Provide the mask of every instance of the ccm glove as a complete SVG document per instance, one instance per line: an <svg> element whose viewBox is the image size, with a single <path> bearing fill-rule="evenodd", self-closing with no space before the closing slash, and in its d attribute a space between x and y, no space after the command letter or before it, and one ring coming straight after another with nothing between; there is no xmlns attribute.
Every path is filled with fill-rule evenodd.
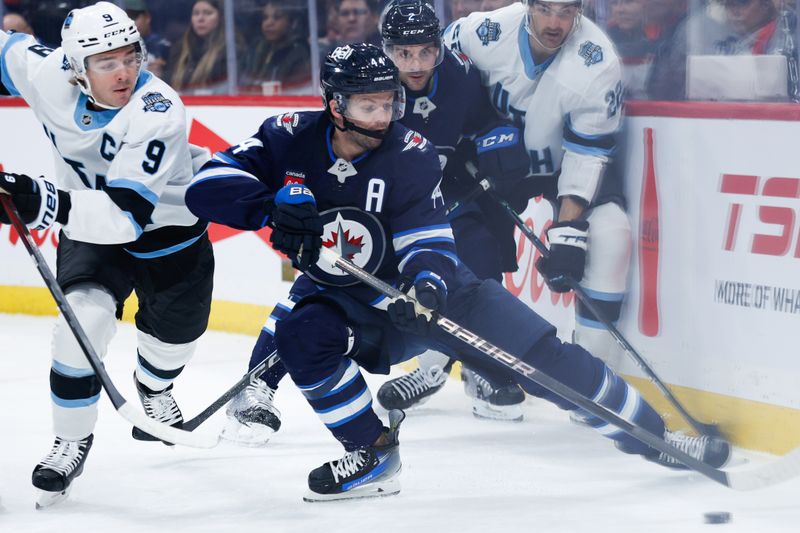
<svg viewBox="0 0 800 533"><path fill-rule="evenodd" d="M415 279L413 283L401 285L400 289L404 291L408 289L406 295L398 297L388 305L387 310L391 321L399 330L408 332L420 336L428 335L432 326L439 314L443 313L445 308L447 295L447 287L441 277L431 271L422 271Z"/></svg>
<svg viewBox="0 0 800 533"><path fill-rule="evenodd" d="M295 268L304 271L317 262L322 244L323 226L316 207L315 198L309 189L303 185L291 184L279 190L274 199L275 204L271 211L269 225L273 228L270 240L274 248L286 254L290 259Z"/></svg>
<svg viewBox="0 0 800 533"><path fill-rule="evenodd" d="M511 196L516 186L529 174L530 164L530 159L525 146L521 131L516 127L509 125L504 125L489 129L475 138L479 173L481 177L487 177L494 185L498 193L505 198Z"/></svg>
<svg viewBox="0 0 800 533"><path fill-rule="evenodd" d="M543 275L548 286L553 292L563 293L570 290L569 280L580 282L584 274L589 223L583 220L573 220L560 222L552 225L547 232L550 248L549 258L540 257L536 264L538 270Z"/></svg>
<svg viewBox="0 0 800 533"><path fill-rule="evenodd" d="M36 230L45 230L55 222L66 224L71 204L69 194L56 188L54 184L42 177L32 178L26 175L0 172L0 192L11 196L23 222L30 228ZM0 209L0 222L9 224L11 221L4 209Z"/></svg>

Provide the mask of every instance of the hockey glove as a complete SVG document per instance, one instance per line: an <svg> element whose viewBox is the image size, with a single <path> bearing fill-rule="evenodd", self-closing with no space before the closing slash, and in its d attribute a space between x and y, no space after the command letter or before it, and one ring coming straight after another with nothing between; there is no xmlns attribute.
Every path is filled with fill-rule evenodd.
<svg viewBox="0 0 800 533"><path fill-rule="evenodd" d="M499 195L505 198L513 196L514 190L529 173L530 165L530 159L524 144L522 134L518 128L510 125L503 125L491 129L475 137L475 143L477 154L479 176L489 178Z"/></svg>
<svg viewBox="0 0 800 533"><path fill-rule="evenodd" d="M270 239L273 247L287 255L295 268L304 271L317 262L322 244L321 238L323 231L322 223L316 208L316 203L313 195L309 189L303 185L289 184L279 190L274 199L275 204L271 211L269 224L272 228L272 233Z"/></svg>
<svg viewBox="0 0 800 533"><path fill-rule="evenodd" d="M555 223L548 229L547 234L550 245L550 251L549 258L540 257L536 264L538 270L543 275L548 286L553 292L563 293L570 290L569 279L579 283L584 276L589 222L581 220L574 220Z"/></svg>
<svg viewBox="0 0 800 533"><path fill-rule="evenodd" d="M71 206L70 198L67 192L59 190L49 181L43 177L33 178L26 175L0 172L0 192L11 196L23 222L30 228L36 230L43 230L48 228L56 221L62 224L66 224ZM4 209L0 209L0 222L9 224L10 220Z"/></svg>
<svg viewBox="0 0 800 533"><path fill-rule="evenodd" d="M447 295L447 287L441 277L431 271L423 271L417 275L406 295L397 298L388 305L387 309L391 322L400 330L422 336L428 335L439 314L444 313ZM401 284L400 290L406 290L405 284Z"/></svg>

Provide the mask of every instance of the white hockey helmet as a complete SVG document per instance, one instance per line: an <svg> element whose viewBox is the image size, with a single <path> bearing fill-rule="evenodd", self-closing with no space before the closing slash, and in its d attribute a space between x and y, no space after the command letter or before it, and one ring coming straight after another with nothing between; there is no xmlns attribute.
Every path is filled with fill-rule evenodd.
<svg viewBox="0 0 800 533"><path fill-rule="evenodd" d="M98 104L93 97L91 86L86 74L87 60L89 56L135 44L140 72L146 55L144 43L134 21L130 19L124 10L107 1L102 1L90 6L72 10L67 16L61 29L62 48L82 92L87 95L92 102ZM101 107L110 108L106 104Z"/></svg>

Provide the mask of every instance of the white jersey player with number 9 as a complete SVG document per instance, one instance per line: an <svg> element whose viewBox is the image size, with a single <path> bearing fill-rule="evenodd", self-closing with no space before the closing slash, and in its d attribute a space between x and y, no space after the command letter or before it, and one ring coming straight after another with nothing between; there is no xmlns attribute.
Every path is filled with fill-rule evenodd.
<svg viewBox="0 0 800 533"><path fill-rule="evenodd" d="M467 55L478 69L498 111L524 127L524 139L531 161L531 173L548 184L546 196L555 206L555 222L548 231L551 256L536 264L552 291L561 292L569 291L569 279L579 282L612 322L618 319L625 291L630 252L631 228L623 209L624 201L620 176L608 168L616 147L615 135L621 126L622 67L612 42L596 25L582 14L582 2L573 0L527 0L487 13L475 13L454 22L445 32L445 43ZM600 322L579 302L576 306L576 341L614 368L621 353Z"/></svg>
<svg viewBox="0 0 800 533"><path fill-rule="evenodd" d="M104 356L126 298L135 289L139 302L136 324L138 332L138 364L134 373L136 386L148 417L179 427L183 419L171 394L172 384L194 352L196 341L206 328L210 306L214 260L206 230L207 224L190 213L184 203L185 189L193 175L192 153L187 141L185 109L175 91L143 68L144 44L134 22L119 7L106 1L70 12L62 27L62 48L51 49L39 44L31 35L0 32L0 80L10 94L24 98L42 124L55 157L55 179L0 172L0 191L11 195L24 223L42 231L56 222L62 224L57 263L57 280L100 357ZM41 490L39 505L50 505L66 496L73 479L81 473L92 443L101 386L62 316L54 331L50 380L55 439L51 452L33 469L33 485ZM134 437L145 441L154 438L134 428Z"/></svg>

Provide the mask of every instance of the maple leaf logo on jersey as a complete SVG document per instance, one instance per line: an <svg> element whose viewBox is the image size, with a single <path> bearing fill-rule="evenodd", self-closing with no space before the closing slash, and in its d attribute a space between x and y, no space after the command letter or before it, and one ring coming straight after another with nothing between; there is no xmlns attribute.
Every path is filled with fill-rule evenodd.
<svg viewBox="0 0 800 533"><path fill-rule="evenodd" d="M488 46L489 43L493 41L498 41L501 34L500 24L497 22L493 22L487 17L476 30L476 32L483 46Z"/></svg>
<svg viewBox="0 0 800 533"><path fill-rule="evenodd" d="M585 66L589 67L590 66L599 63L603 61L603 55L602 48L598 45L595 44L590 41L586 41L579 47L579 54L585 61Z"/></svg>
<svg viewBox="0 0 800 533"><path fill-rule="evenodd" d="M276 125L285 129L288 133L293 135L294 131L294 128L298 126L300 118L298 113L285 113L276 117Z"/></svg>
<svg viewBox="0 0 800 533"><path fill-rule="evenodd" d="M411 149L417 146L420 150L424 149L427 144L427 140L420 134L412 130L411 130L404 136L404 141L406 144L402 151L406 151Z"/></svg>
<svg viewBox="0 0 800 533"><path fill-rule="evenodd" d="M356 254L360 252L363 247L363 236L355 237L350 237L350 230L344 230L340 219L338 222L336 232L331 232L331 239L323 241L322 245L328 248L337 248L341 256L352 261Z"/></svg>
<svg viewBox="0 0 800 533"><path fill-rule="evenodd" d="M142 98L145 104L143 109L146 113L147 111L164 113L172 106L172 102L161 94L160 92L147 92Z"/></svg>

